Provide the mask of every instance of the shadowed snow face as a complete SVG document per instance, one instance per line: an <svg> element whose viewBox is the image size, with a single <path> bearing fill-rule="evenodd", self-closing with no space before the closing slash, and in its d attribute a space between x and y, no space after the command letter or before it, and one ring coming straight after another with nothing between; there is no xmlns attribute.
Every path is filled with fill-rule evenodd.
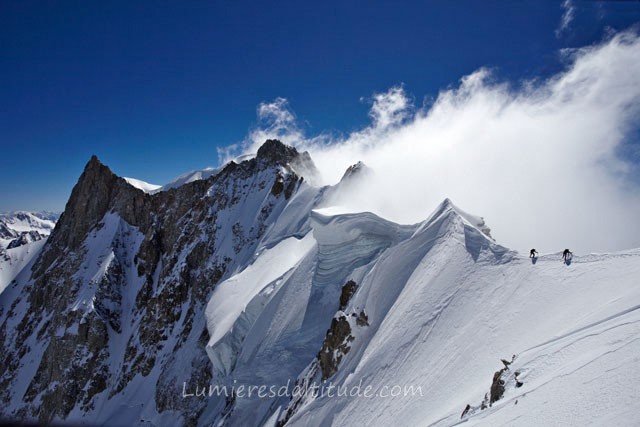
<svg viewBox="0 0 640 427"><path fill-rule="evenodd" d="M635 33L622 33L597 46L562 53L568 64L565 71L546 80L526 82L516 89L505 83L495 82L488 71L483 69L465 77L457 88L442 91L430 106L416 108L401 86L373 97L370 126L343 138L333 138L323 135L307 138L296 124L284 98L258 107L259 118L267 125L251 132L242 149L253 153L267 137L276 137L309 151L328 185L337 182L349 165L361 160L376 172L344 210L369 210L397 222L416 222L425 218L444 197L449 197L466 210L484 215L499 243L524 251L534 246L545 253L569 247L578 252L614 250L640 246L640 194L637 177L638 165L619 154L628 150L631 136L637 132L640 101L640 39Z"/></svg>

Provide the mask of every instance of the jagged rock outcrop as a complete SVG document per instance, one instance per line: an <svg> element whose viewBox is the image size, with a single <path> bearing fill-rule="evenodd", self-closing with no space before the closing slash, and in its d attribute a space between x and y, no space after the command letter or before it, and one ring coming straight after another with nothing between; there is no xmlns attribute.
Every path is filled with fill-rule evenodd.
<svg viewBox="0 0 640 427"><path fill-rule="evenodd" d="M321 374L321 380L325 381L329 378L337 371L342 359L350 350L351 346L350 344L355 338L352 334L352 320L359 327L364 327L369 326L368 317L363 309L351 312L350 316L344 312L358 289L357 283L353 280L349 280L343 285L340 298L339 314L334 317L328 330L321 349L318 353L317 358Z"/></svg>
<svg viewBox="0 0 640 427"><path fill-rule="evenodd" d="M339 309L343 311L346 307L349 301L355 293L357 289L357 285L355 281L349 280L343 287L341 292L340 299L340 305Z"/></svg>
<svg viewBox="0 0 640 427"><path fill-rule="evenodd" d="M324 381L331 377L337 370L340 362L344 356L349 352L350 348L349 343L355 339L351 334L352 330L347 317L343 315L333 319L332 321L321 349L317 355L322 375L322 380Z"/></svg>
<svg viewBox="0 0 640 427"><path fill-rule="evenodd" d="M348 167L341 179L341 183L346 183L350 181L363 179L369 177L374 174L373 170L361 161L358 162Z"/></svg>
<svg viewBox="0 0 640 427"><path fill-rule="evenodd" d="M369 324L369 319L364 310L361 310L357 315L353 312L352 316L356 317L356 324L361 327L367 326L371 326Z"/></svg>
<svg viewBox="0 0 640 427"><path fill-rule="evenodd" d="M269 139L260 147L256 155L256 159L258 163L271 166L278 165L283 166L286 172L294 173L299 176L302 180L307 179L311 181L317 181L319 174L308 152L299 153L295 148L284 144L277 140ZM285 197L288 199L292 194L294 190L294 183L290 182L285 185L284 176L281 172L272 188L272 194L277 195L284 191Z"/></svg>
<svg viewBox="0 0 640 427"><path fill-rule="evenodd" d="M520 372L516 371L512 373L510 367L516 359L516 355L513 355L511 360L501 359L501 361L504 367L495 372L493 376L489 392L485 394L483 400L479 405L475 406L467 404L461 415L461 419L488 408L492 406L496 402L503 398L504 394L507 389L507 383L516 388L522 387L524 383L518 379Z"/></svg>
<svg viewBox="0 0 640 427"><path fill-rule="evenodd" d="M490 390L489 400L490 406L495 402L502 398L505 390L505 382L503 378L503 374L508 370L508 367L505 367L495 372L493 377L492 384Z"/></svg>
<svg viewBox="0 0 640 427"><path fill-rule="evenodd" d="M150 196L142 191L128 184L124 179L117 176L94 155L90 159L72 192L64 211L60 217L43 254L44 256L38 266L40 270L48 268L52 261L58 257L61 251L76 251L87 236L88 232L98 224L110 209L115 211L128 223L134 226L145 228L150 217L145 213L150 213Z"/></svg>
<svg viewBox="0 0 640 427"><path fill-rule="evenodd" d="M298 157L299 153L295 148L282 143L280 141L273 139L269 139L258 149L256 158L270 165L285 164L289 163Z"/></svg>
<svg viewBox="0 0 640 427"><path fill-rule="evenodd" d="M215 285L238 266L247 263L270 224L277 218L302 181L293 164L310 161L307 155L271 139L263 145L255 158L238 164L231 162L215 175L155 194L148 194L130 185L93 156L87 164L74 189L63 213L31 272L4 292L0 301L0 364L5 368L0 375L1 416L48 422L65 419L72 413L89 415L106 407L118 396L126 396L133 388L156 404L148 411L160 413L171 411L186 425L194 425L206 401L180 398L182 382L207 382L211 377L210 362L204 349L208 339L203 312L208 298Z"/></svg>
<svg viewBox="0 0 640 427"><path fill-rule="evenodd" d="M333 318L320 351L317 356L322 381L325 381L333 375L337 370L341 360L350 351L350 343L355 339L352 333L352 328L348 316L344 313ZM339 309L341 312L346 309L349 302L355 293L358 287L355 281L349 280L344 285L341 292ZM355 318L358 327L369 326L368 317L362 309L358 314L352 312L351 317Z"/></svg>

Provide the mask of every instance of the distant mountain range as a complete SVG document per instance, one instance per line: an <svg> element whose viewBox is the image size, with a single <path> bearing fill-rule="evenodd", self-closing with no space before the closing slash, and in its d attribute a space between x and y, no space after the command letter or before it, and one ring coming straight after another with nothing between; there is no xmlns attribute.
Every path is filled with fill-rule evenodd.
<svg viewBox="0 0 640 427"><path fill-rule="evenodd" d="M9 213L0 213L0 292L5 288L39 251L53 229L60 214L46 211L38 212L17 211Z"/></svg>
<svg viewBox="0 0 640 427"><path fill-rule="evenodd" d="M21 237L24 233L36 232L44 236L48 236L51 233L60 214L46 211L38 212L17 211L9 213L0 213L0 245L5 248L14 240Z"/></svg>

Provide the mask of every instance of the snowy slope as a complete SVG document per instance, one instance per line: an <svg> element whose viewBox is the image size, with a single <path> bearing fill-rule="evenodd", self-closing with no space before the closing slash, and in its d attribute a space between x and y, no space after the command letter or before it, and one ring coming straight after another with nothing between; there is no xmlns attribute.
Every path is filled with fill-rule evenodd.
<svg viewBox="0 0 640 427"><path fill-rule="evenodd" d="M602 425L637 426L639 422L637 410L638 393L638 355L640 351L640 306L629 307L625 304L618 305L628 307L618 312L609 292L602 292L602 297L610 306L597 315L571 325L583 325L578 327L519 353L507 377L507 389L504 399L485 412L470 418L468 425L518 425L525 426L548 425ZM514 376L515 372L524 385L516 389ZM619 260L613 262L619 267L627 269L627 262Z"/></svg>
<svg viewBox="0 0 640 427"><path fill-rule="evenodd" d="M287 238L273 248L265 250L257 260L246 268L240 273L223 282L217 287L208 303L206 314L209 333L208 349L216 349L210 351L211 357L215 358L217 354L225 355L234 349L230 346L221 352L222 340L226 335L238 335L239 327L233 328L234 324L250 322L251 310L247 310L250 302L255 304L259 293L264 294L265 299L278 288L274 282L294 266L310 249L314 242L313 238L309 235L299 240L294 237ZM227 373L230 369L227 360L221 359L213 366ZM239 322L241 316L245 317ZM274 283L269 288L267 285Z"/></svg>
<svg viewBox="0 0 640 427"><path fill-rule="evenodd" d="M160 189L162 186L154 184L149 183L138 179L133 178L123 177L123 179L131 185L147 193L152 193Z"/></svg>
<svg viewBox="0 0 640 427"><path fill-rule="evenodd" d="M42 239L28 244L6 250L4 254L0 254L0 294L7 286L34 257L36 257L45 243L46 243L46 239Z"/></svg>
<svg viewBox="0 0 640 427"><path fill-rule="evenodd" d="M201 170L197 170L188 172L177 177L170 182L164 185L154 189L154 191L163 191L168 190L173 188L177 188L185 184L193 182L198 180L202 180L214 175L219 172L222 168L207 167Z"/></svg>
<svg viewBox="0 0 640 427"><path fill-rule="evenodd" d="M596 425L638 425L640 417L632 408L636 406L639 374L637 368L639 320L640 290L636 285L640 272L640 251L606 255L575 257L571 265L562 264L560 254L545 255L535 263L493 244L451 206L422 225L410 239L390 249L362 280L362 284L351 302L351 307L363 307L371 326L357 329L351 348L331 381L336 386L370 385L376 393L387 391L393 387L421 387L422 395L366 398L319 398L298 409L287 425L397 425L432 425L445 426L457 424L466 405L479 406L490 389L494 372L503 367L499 359L515 360L507 374L505 397L488 410L477 412L469 417L469 425L584 425L590 422ZM523 385L515 388L514 372Z"/></svg>

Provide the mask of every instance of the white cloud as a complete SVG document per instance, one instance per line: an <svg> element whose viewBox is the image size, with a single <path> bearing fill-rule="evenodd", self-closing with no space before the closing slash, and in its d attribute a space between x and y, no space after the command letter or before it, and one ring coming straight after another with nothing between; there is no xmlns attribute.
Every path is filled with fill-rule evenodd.
<svg viewBox="0 0 640 427"><path fill-rule="evenodd" d="M375 94L373 98L373 103L369 114L372 119L374 127L378 130L385 130L399 125L407 118L412 106L410 101L402 87L392 87L388 92Z"/></svg>
<svg viewBox="0 0 640 427"><path fill-rule="evenodd" d="M563 15L562 15L560 24L556 32L556 37L560 37L569 27L574 18L575 14L575 6L572 0L564 0L561 6L563 10Z"/></svg>
<svg viewBox="0 0 640 427"><path fill-rule="evenodd" d="M276 98L272 103L262 102L257 109L258 125L250 131L246 139L240 144L234 144L222 149L218 148L218 156L220 164L228 162L241 154L245 154L256 153L259 147L268 139L277 139L290 145L295 145L304 139L303 133L298 127L295 114L291 111L287 100L283 98Z"/></svg>
<svg viewBox="0 0 640 427"><path fill-rule="evenodd" d="M618 156L626 137L638 128L640 107L640 39L634 34L624 32L600 45L572 51L566 71L543 81L530 82L517 89L506 83L495 82L487 70L482 69L462 79L458 87L442 91L430 108L414 109L405 91L398 87L373 97L371 126L344 137L327 142L327 137L306 138L296 126L294 115L263 105L275 119L265 132L285 135L285 141L309 150L326 183L336 183L349 165L361 159L377 173L346 210L370 210L395 221L407 223L422 221L447 196L464 209L484 216L498 242L523 251L535 246L541 252L557 251L569 247L578 253L640 247L640 191L637 183L628 178L633 165ZM265 134L254 130L249 138L253 143L261 143ZM276 100L275 106L286 106L285 100Z"/></svg>

